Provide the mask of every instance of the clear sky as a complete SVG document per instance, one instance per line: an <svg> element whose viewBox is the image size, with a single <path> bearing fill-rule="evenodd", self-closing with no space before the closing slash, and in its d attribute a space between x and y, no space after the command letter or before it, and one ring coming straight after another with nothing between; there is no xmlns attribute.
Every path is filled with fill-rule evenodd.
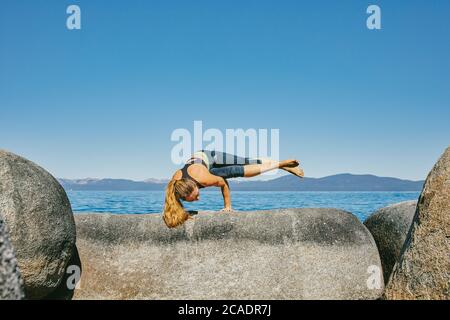
<svg viewBox="0 0 450 320"><path fill-rule="evenodd" d="M97 0L75 1L53 0L39 1L3 0L0 4L0 147L22 155L36 162L58 177L70 178L103 177L140 179L169 177L176 166L170 162L170 152L175 143L170 140L171 132L178 128L193 129L193 120L202 120L204 128L276 128L280 130L280 157L295 157L301 161L307 176L318 177L339 173L366 173L412 179L423 179L450 141L450 1L287 1L243 0L171 1ZM378 4L382 11L382 30L368 30L366 26L368 4ZM66 9L72 3L81 7L81 30L68 30Z"/></svg>

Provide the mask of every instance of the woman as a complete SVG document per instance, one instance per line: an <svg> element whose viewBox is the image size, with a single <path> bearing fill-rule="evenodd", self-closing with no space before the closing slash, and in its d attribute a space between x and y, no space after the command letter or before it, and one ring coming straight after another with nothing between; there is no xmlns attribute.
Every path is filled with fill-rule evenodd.
<svg viewBox="0 0 450 320"><path fill-rule="evenodd" d="M238 177L253 177L268 171L280 168L299 177L304 177L303 169L298 168L299 164L298 160L292 160L276 161L269 159L255 159L243 158L220 152L203 150L193 154L182 169L175 172L166 189L166 193L163 218L167 226L172 228L182 224L185 221L191 217L184 209L181 201L186 201L190 202L199 200L199 189L212 186L221 188L224 201L224 207L222 211L228 212L232 210L231 205L230 190L226 179Z"/></svg>

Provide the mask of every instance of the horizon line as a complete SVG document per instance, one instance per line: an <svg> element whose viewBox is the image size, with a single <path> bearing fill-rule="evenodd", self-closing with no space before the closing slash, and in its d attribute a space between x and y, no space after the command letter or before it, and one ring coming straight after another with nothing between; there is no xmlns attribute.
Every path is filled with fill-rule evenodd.
<svg viewBox="0 0 450 320"><path fill-rule="evenodd" d="M371 176L379 178L391 178L405 181L418 182L422 182L426 179L421 179L417 180L400 178L391 176L380 176L373 174L368 173L366 174L344 173L337 173L329 175L318 177L305 177L302 179L321 179L341 175L364 176ZM169 181L171 178L147 178L142 180L138 180L127 178L112 178L108 177L98 178L93 178L89 177L83 178L64 178L58 177L57 180L126 180L135 182L139 182L150 183L146 180L150 180ZM291 175L288 173L282 175L272 178L274 179L269 179L265 180L259 179L246 180L242 178L238 180L233 181L242 181L265 182L272 181L276 179Z"/></svg>

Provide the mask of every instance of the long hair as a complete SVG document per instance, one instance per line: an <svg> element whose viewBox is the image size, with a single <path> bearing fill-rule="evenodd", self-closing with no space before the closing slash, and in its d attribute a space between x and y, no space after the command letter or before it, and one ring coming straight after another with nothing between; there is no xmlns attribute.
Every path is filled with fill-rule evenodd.
<svg viewBox="0 0 450 320"><path fill-rule="evenodd" d="M165 197L165 201L163 213L163 219L165 223L169 228L173 228L180 225L190 218L189 214L187 214L180 200L185 197L190 195L195 189L196 183L190 179L183 179L178 180L172 179L168 184L166 190Z"/></svg>

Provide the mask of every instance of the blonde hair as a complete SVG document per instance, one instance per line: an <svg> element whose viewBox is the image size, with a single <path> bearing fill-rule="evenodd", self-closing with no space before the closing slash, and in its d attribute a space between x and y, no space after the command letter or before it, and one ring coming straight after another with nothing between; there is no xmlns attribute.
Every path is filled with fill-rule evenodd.
<svg viewBox="0 0 450 320"><path fill-rule="evenodd" d="M169 228L173 228L182 224L191 217L184 209L180 199L189 196L195 189L196 183L190 179L183 179L178 180L172 179L168 184L166 189L165 198L165 203L163 213L163 219L165 223Z"/></svg>

